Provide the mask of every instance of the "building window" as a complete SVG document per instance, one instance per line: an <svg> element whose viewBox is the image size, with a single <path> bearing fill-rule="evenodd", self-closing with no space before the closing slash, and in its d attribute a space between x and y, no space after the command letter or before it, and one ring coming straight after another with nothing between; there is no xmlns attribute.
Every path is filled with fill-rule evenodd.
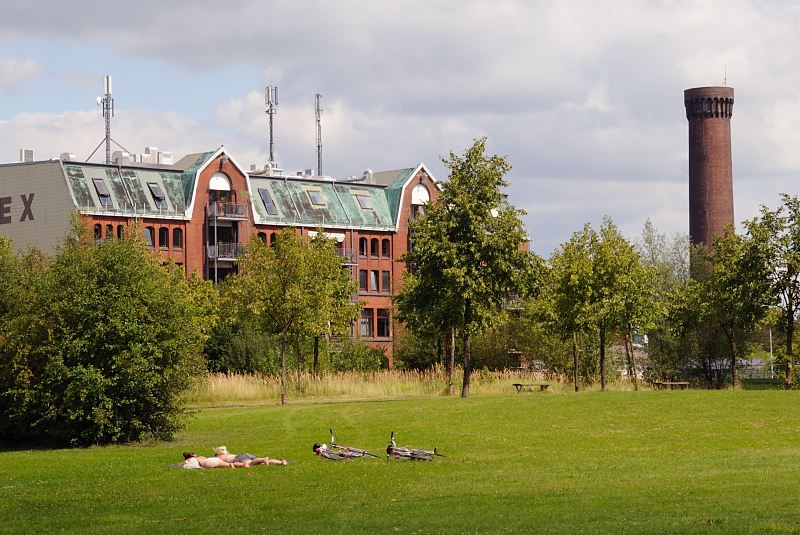
<svg viewBox="0 0 800 535"><path fill-rule="evenodd" d="M325 206L326 204L320 190L305 190L308 196L312 205L315 206Z"/></svg>
<svg viewBox="0 0 800 535"><path fill-rule="evenodd" d="M390 257L391 255L391 243L389 239L384 239L382 240L381 249L381 255L384 257Z"/></svg>
<svg viewBox="0 0 800 535"><path fill-rule="evenodd" d="M173 249L183 249L183 242L182 229L176 227L173 231Z"/></svg>
<svg viewBox="0 0 800 535"><path fill-rule="evenodd" d="M265 233L261 232L259 232L257 236L262 242L262 243L266 244L267 242L267 237Z"/></svg>
<svg viewBox="0 0 800 535"><path fill-rule="evenodd" d="M424 205L430 201L430 195L428 189L422 184L418 184L413 188L411 197L411 201L412 205Z"/></svg>
<svg viewBox="0 0 800 535"><path fill-rule="evenodd" d="M102 225L100 224L95 224L94 227L94 240L99 242L102 238Z"/></svg>
<svg viewBox="0 0 800 535"><path fill-rule="evenodd" d="M148 183L148 186L154 199L156 206L158 210L167 210L167 204L165 196L160 186L156 183Z"/></svg>
<svg viewBox="0 0 800 535"><path fill-rule="evenodd" d="M374 309L366 308L362 309L361 318L360 331L360 335L366 337L373 337Z"/></svg>
<svg viewBox="0 0 800 535"><path fill-rule="evenodd" d="M122 225L118 225L117 228L117 238L119 239L123 239L124 235L124 226Z"/></svg>
<svg viewBox="0 0 800 535"><path fill-rule="evenodd" d="M381 291L386 292L391 292L390 282L391 278L391 274L390 271L382 271Z"/></svg>
<svg viewBox="0 0 800 535"><path fill-rule="evenodd" d="M368 210L372 210L374 209L371 197L368 192L362 192L358 193L354 193L354 197L355 197L361 209Z"/></svg>
<svg viewBox="0 0 800 535"><path fill-rule="evenodd" d="M368 252L367 253L368 243L368 239L363 237L359 239L359 256L363 256L363 257L367 256Z"/></svg>
<svg viewBox="0 0 800 535"><path fill-rule="evenodd" d="M259 188L258 191L266 210L267 214L272 215L279 215L275 204L268 190L263 188Z"/></svg>
<svg viewBox="0 0 800 535"><path fill-rule="evenodd" d="M373 270L371 271L370 272L370 282L369 291L373 292L377 292L378 290L378 271L374 270Z"/></svg>
<svg viewBox="0 0 800 535"><path fill-rule="evenodd" d="M359 273L359 289L363 291L367 291L367 282L368 274L367 270L360 270Z"/></svg>
<svg viewBox="0 0 800 535"><path fill-rule="evenodd" d="M112 224L108 224L106 225L105 234L105 239L108 240L112 240L114 236L114 228Z"/></svg>
<svg viewBox="0 0 800 535"><path fill-rule="evenodd" d="M104 181L98 177L93 180L100 202L101 206L104 208L112 208L113 204L110 195L110 193Z"/></svg>
<svg viewBox="0 0 800 535"><path fill-rule="evenodd" d="M168 248L169 242L169 229L165 227L160 227L159 230L158 240L159 242L159 247L164 249Z"/></svg>
<svg viewBox="0 0 800 535"><path fill-rule="evenodd" d="M373 238L372 237L370 246L371 256L374 257L378 257L379 253L379 241L377 238Z"/></svg>
<svg viewBox="0 0 800 535"><path fill-rule="evenodd" d="M153 247L154 243L154 228L152 227L145 227L144 230L144 234L145 244L149 247Z"/></svg>
<svg viewBox="0 0 800 535"><path fill-rule="evenodd" d="M270 245L272 245L276 242L277 238L277 233L272 233L270 236Z"/></svg>
<svg viewBox="0 0 800 535"><path fill-rule="evenodd" d="M390 337L390 324L389 320L390 318L388 309L377 309L377 337Z"/></svg>

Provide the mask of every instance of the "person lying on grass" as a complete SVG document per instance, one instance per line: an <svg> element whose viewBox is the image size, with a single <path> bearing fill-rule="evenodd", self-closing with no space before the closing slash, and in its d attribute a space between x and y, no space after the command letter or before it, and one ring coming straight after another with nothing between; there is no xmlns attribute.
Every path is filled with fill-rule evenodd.
<svg viewBox="0 0 800 535"><path fill-rule="evenodd" d="M209 458L195 454L195 452L187 451L183 453L184 461L178 466L182 468L236 468L235 463L230 463L216 457Z"/></svg>
<svg viewBox="0 0 800 535"><path fill-rule="evenodd" d="M222 446L215 448L215 457L225 462L234 464L237 466L249 467L257 465L286 465L289 463L284 459L271 459L267 456L259 457L248 453L232 454L228 452L226 446Z"/></svg>

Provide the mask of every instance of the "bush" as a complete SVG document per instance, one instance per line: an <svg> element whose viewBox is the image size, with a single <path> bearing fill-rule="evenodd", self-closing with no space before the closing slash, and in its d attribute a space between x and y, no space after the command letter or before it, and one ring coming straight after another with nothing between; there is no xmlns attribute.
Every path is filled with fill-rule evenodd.
<svg viewBox="0 0 800 535"><path fill-rule="evenodd" d="M341 342L328 347L328 355L327 362L323 361L322 371L340 372L345 371L367 372L379 370L387 365L388 359L383 351L358 340L352 340L348 338L343 338Z"/></svg>
<svg viewBox="0 0 800 535"><path fill-rule="evenodd" d="M280 348L279 341L276 336L262 332L255 326L238 324L234 326L223 326L216 328L205 350L209 370L216 372L272 375L280 372Z"/></svg>
<svg viewBox="0 0 800 535"><path fill-rule="evenodd" d="M133 238L94 244L83 228L76 224L77 239L68 239L51 261L34 252L18 257L0 248L0 261L6 269L0 290L8 299L6 309L0 309L0 438L15 440L44 440L73 445L134 441L149 437L168 438L179 428L182 411L180 397L203 368L201 350L214 318L213 293L206 282L195 279L187 281L180 269L161 265L139 239ZM131 236L139 236L139 229L132 228Z"/></svg>

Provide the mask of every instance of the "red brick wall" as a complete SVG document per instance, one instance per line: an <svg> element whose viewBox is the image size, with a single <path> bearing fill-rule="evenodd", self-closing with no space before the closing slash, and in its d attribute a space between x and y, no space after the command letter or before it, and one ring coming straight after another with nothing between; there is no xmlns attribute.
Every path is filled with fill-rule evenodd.
<svg viewBox="0 0 800 535"><path fill-rule="evenodd" d="M692 243L711 245L714 237L723 233L726 226L734 224L730 121L733 107L733 87L705 87L686 90L684 94L687 118L689 122L689 231Z"/></svg>
<svg viewBox="0 0 800 535"><path fill-rule="evenodd" d="M208 204L210 179L213 174L221 172L227 175L231 184L231 202L249 202L245 194L247 187L245 176L229 159L218 156L201 171L198 181L191 219L188 223L186 235L186 273L190 274L195 271L202 276L205 276L206 261L205 210ZM251 223L243 222L240 226L240 242L246 242Z"/></svg>

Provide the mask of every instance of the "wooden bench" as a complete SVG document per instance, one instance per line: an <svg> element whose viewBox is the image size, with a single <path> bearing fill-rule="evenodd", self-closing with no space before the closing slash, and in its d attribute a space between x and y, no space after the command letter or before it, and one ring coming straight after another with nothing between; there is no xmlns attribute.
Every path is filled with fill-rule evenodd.
<svg viewBox="0 0 800 535"><path fill-rule="evenodd" d="M689 385L689 382L660 381L657 381L652 383L658 390L670 388L669 389L679 388L682 389L688 389Z"/></svg>
<svg viewBox="0 0 800 535"><path fill-rule="evenodd" d="M528 384L514 383L513 386L517 389L517 393L521 393L523 390L532 391L538 386L540 391L544 391L548 389L549 385L548 383L536 383Z"/></svg>

